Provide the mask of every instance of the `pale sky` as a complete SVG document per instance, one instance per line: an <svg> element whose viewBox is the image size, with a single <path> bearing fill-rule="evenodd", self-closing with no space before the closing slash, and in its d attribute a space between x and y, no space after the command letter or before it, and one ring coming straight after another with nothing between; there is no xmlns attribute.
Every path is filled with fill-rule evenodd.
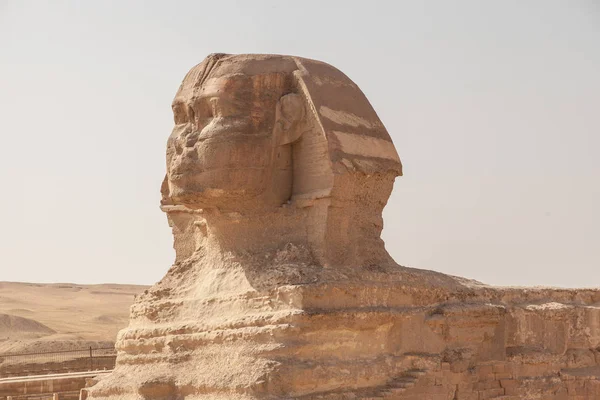
<svg viewBox="0 0 600 400"><path fill-rule="evenodd" d="M187 70L212 52L289 54L326 61L343 71L362 88L390 132L405 167L405 176L398 179L384 215L386 247L399 264L463 276L498 285L600 286L600 5L595 0L569 1L396 1L57 1L0 0L0 281L152 284L164 275L174 259L170 230L159 206L159 188L165 171L164 148L173 123L170 103Z"/></svg>

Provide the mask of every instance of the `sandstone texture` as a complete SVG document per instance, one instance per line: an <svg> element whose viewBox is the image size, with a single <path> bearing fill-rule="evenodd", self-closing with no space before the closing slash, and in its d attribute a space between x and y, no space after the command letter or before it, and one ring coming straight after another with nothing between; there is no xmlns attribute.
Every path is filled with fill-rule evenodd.
<svg viewBox="0 0 600 400"><path fill-rule="evenodd" d="M600 289L583 290L498 288L444 274L398 266L387 253L380 236L383 225L382 210L403 167L389 135L360 88L341 72L326 63L290 56L212 54L187 74L173 102L175 126L167 144L167 173L162 188L162 206L172 227L176 260L162 281L138 297L131 310L129 327L117 335L117 369L89 390L89 399L432 399L436 400L523 399L600 399Z"/></svg>

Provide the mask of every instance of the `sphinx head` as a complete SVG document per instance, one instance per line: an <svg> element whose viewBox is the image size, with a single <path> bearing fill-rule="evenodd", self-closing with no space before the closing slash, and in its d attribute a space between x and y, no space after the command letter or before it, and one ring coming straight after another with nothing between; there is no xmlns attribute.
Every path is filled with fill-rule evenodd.
<svg viewBox="0 0 600 400"><path fill-rule="evenodd" d="M303 119L304 105L298 95L294 93L293 71L295 65L292 60L278 60L218 55L211 55L187 74L173 102L175 126L169 140L167 154L168 197L174 202L193 208L218 208L223 210L251 212L260 209L279 206L290 199L292 185L292 168L291 145L299 135L290 136L291 131L297 132Z"/></svg>
<svg viewBox="0 0 600 400"><path fill-rule="evenodd" d="M248 216L268 214L284 208L304 209L302 219L319 232L313 232L313 241L322 236L337 236L338 242L349 244L356 235L379 237L382 228L381 213L391 192L394 178L402 173L401 163L388 133L364 95L352 81L337 69L325 63L296 57L273 55L235 55L213 54L187 73L173 103L175 126L168 142L167 157L167 175L162 189L163 204L184 206L189 209L211 209Z"/></svg>

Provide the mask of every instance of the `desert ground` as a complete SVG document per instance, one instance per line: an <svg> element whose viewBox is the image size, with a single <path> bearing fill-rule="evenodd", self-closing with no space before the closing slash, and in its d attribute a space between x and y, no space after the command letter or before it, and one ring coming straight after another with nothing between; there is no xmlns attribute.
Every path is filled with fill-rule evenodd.
<svg viewBox="0 0 600 400"><path fill-rule="evenodd" d="M130 306L133 302L134 296L145 290L147 286L110 284L90 285L68 284L48 284L0 282L0 353L55 351L86 348L88 346L112 346L118 331L127 325Z"/></svg>

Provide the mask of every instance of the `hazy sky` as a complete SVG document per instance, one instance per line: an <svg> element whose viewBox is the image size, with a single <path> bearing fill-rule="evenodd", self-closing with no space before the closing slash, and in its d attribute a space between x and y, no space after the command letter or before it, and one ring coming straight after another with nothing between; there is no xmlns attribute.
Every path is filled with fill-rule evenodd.
<svg viewBox="0 0 600 400"><path fill-rule="evenodd" d="M163 277L174 257L166 218L159 209L159 188L165 171L165 144L173 124L170 103L186 71L210 53L282 53L323 60L341 69L362 88L388 129L405 166L405 176L398 179L384 215L386 246L398 263L505 285L600 286L600 7L596 1L306 1L0 1L0 281L153 283Z"/></svg>

